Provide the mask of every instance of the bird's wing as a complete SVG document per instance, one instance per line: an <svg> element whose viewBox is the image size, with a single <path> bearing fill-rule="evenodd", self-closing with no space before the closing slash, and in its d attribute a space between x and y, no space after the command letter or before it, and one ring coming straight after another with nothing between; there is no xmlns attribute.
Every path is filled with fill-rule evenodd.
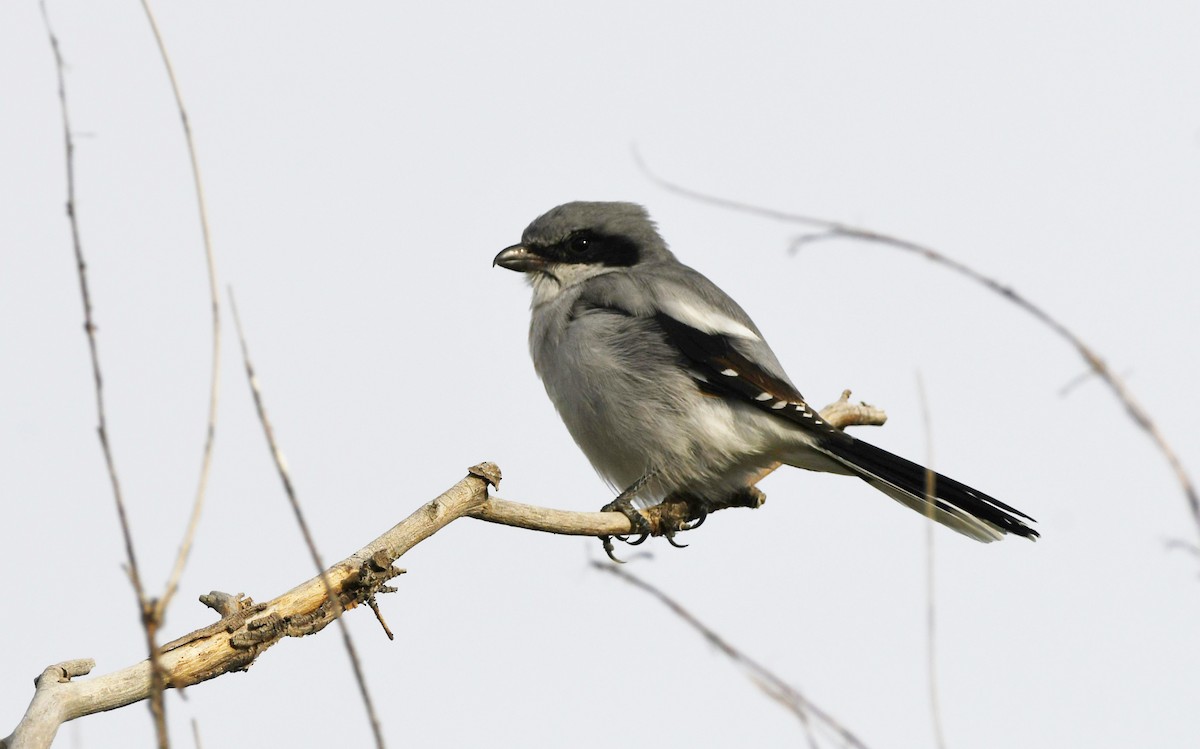
<svg viewBox="0 0 1200 749"><path fill-rule="evenodd" d="M789 421L816 438L812 447L834 459L892 498L964 534L981 541L993 541L1008 533L1036 539L1038 533L1020 520L1032 518L987 494L941 474L932 473L934 494L932 502L926 493L930 472L925 467L858 439L825 422L790 383L766 371L745 350L747 342L731 334L702 330L663 311L655 318L668 340L681 354L693 371L699 389L708 394L745 401L768 413Z"/></svg>
<svg viewBox="0 0 1200 749"><path fill-rule="evenodd" d="M766 413L788 421L812 437L814 447L899 502L979 541L993 541L1008 533L1034 538L1039 534L1021 520L1032 518L987 494L941 474L932 473L935 496L930 500L926 493L927 468L856 438L823 420L789 380L758 329L740 307L701 275L687 269L692 275L686 288L669 283L661 285L654 319L692 372L702 392L749 403Z"/></svg>
<svg viewBox="0 0 1200 749"><path fill-rule="evenodd" d="M764 411L794 423L804 430L836 441L849 438L842 431L825 423L809 405L789 378L760 331L748 315L735 301L703 275L686 266L675 263L648 275L655 302L653 316L670 344L678 350L697 377L703 391L745 401Z"/></svg>
<svg viewBox="0 0 1200 749"><path fill-rule="evenodd" d="M754 358L755 349L766 346L759 335L747 329L742 336L731 330L700 329L696 324L695 309L687 310L669 306L667 311L660 312L654 317L670 344L675 347L692 370L701 390L707 393L744 401L768 413L793 422L805 430L836 440L848 439L844 432L824 422L793 385L777 372L779 367L765 367Z"/></svg>

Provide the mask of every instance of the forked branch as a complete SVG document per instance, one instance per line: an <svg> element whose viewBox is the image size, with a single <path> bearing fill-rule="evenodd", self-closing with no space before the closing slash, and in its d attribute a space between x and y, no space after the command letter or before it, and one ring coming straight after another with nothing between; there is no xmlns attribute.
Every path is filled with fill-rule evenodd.
<svg viewBox="0 0 1200 749"><path fill-rule="evenodd" d="M575 512L545 508L490 497L488 489L499 484L500 470L495 464L483 463L470 469L469 475L352 555L268 602L256 603L251 599L213 591L200 600L222 616L217 622L161 646L157 658L166 688L188 687L231 672L248 670L261 653L286 637L298 637L321 631L342 613L393 589L386 584L403 572L393 564L409 550L458 518L467 517L555 534L595 536L626 534L633 530L626 516L613 512ZM149 698L153 692L149 660L95 678L76 680L93 668L89 659L50 666L38 680L33 701L13 734L0 741L0 749L46 749L62 723L90 714L115 709ZM887 419L881 408L850 402L847 390L839 400L822 410L822 418L835 426L880 425Z"/></svg>

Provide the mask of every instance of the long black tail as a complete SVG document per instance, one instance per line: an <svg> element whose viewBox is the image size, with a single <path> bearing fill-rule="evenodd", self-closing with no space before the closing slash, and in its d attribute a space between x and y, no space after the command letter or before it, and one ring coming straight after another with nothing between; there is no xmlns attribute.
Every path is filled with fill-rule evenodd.
<svg viewBox="0 0 1200 749"><path fill-rule="evenodd" d="M931 507L926 492L927 468L860 440L852 438L832 440L820 446L822 450L876 488L905 505L963 534L983 542L998 540L1009 533L1035 540L1040 534L1021 519L1036 522L1031 517L984 493L943 475L935 473L934 490L935 498Z"/></svg>

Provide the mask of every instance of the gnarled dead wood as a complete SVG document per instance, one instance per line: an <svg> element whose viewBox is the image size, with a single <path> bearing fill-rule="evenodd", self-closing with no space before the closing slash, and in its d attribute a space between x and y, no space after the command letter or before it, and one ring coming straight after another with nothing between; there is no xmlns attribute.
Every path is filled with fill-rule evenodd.
<svg viewBox="0 0 1200 749"><path fill-rule="evenodd" d="M464 517L556 534L596 536L627 534L632 531L628 518L617 512L569 512L491 498L488 489L500 483L500 469L492 462L473 466L465 478L347 558L272 600L259 604L244 596L215 592L200 597L202 602L222 615L220 620L161 646L157 656L167 688L188 687L231 672L247 670L262 652L286 637L298 637L319 632L346 610L368 602L376 595L391 591L386 583L404 571L392 566L403 554L450 523ZM0 749L46 749L62 723L90 714L115 709L149 698L153 692L149 660L95 678L76 680L90 672L94 662L83 659L50 666L37 678L34 699L13 734L0 741ZM836 426L884 424L886 416L880 408L849 402L849 390L820 412L824 420ZM646 512L654 523L671 508L654 508ZM328 590L338 599L336 605L330 601Z"/></svg>

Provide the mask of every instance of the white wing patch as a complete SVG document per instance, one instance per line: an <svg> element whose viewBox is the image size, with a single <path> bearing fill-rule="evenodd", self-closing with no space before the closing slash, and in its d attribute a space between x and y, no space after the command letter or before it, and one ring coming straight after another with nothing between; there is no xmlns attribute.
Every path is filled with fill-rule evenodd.
<svg viewBox="0 0 1200 749"><path fill-rule="evenodd" d="M722 335L753 340L761 340L753 330L716 309L699 303L677 299L670 299L663 302L663 311L675 319L705 333Z"/></svg>

